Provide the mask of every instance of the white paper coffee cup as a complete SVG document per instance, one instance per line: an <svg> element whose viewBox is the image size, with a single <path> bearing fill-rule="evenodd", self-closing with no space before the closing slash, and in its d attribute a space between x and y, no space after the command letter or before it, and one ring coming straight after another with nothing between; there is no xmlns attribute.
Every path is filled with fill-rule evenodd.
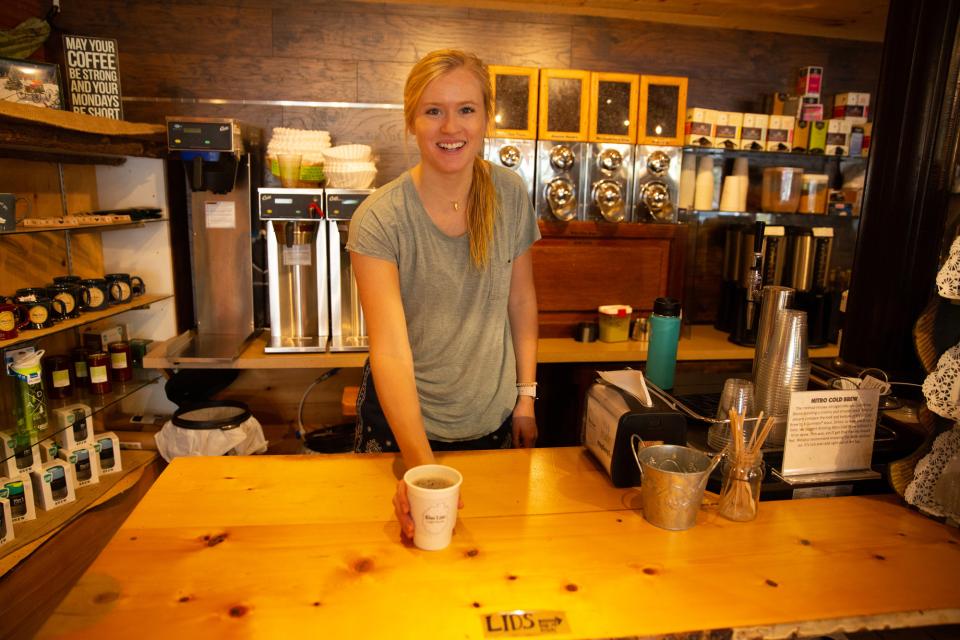
<svg viewBox="0 0 960 640"><path fill-rule="evenodd" d="M456 521L462 475L455 469L446 465L428 464L411 468L404 475L415 531L413 541L416 547L426 550L438 550L446 548L449 544ZM440 488L429 488L428 484L435 484Z"/></svg>

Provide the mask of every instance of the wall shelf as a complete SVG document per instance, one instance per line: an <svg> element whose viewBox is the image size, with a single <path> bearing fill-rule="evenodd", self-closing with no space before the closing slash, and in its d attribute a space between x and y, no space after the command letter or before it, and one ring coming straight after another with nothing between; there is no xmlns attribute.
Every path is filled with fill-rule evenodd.
<svg viewBox="0 0 960 640"><path fill-rule="evenodd" d="M56 232L80 233L137 228L141 228L150 223L165 222L169 222L168 218L164 217L162 218L154 218L137 221L71 226L55 226L40 228L27 228L29 227L18 228L14 231L0 233L0 237L16 235Z"/></svg>
<svg viewBox="0 0 960 640"><path fill-rule="evenodd" d="M43 329L23 330L18 337L6 340L0 340L0 350L16 345L29 342L44 337L88 324L132 310L147 308L153 303L172 298L173 294L146 294L136 298L132 302L108 307L102 310L82 313L78 318L66 319L51 327Z"/></svg>

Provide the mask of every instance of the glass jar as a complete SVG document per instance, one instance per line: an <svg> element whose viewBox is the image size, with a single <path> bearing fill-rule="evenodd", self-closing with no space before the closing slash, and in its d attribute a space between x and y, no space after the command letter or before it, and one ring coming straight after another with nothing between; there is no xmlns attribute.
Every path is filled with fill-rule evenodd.
<svg viewBox="0 0 960 640"><path fill-rule="evenodd" d="M744 522L754 520L758 513L761 484L765 473L765 466L762 459L754 460L725 457L721 466L722 482L718 506L718 511L721 516L734 521Z"/></svg>
<svg viewBox="0 0 960 640"><path fill-rule="evenodd" d="M76 347L71 352L71 356L73 365L74 381L75 386L81 390L87 389L89 385L89 375L87 361L88 357L94 352L84 347Z"/></svg>
<svg viewBox="0 0 960 640"><path fill-rule="evenodd" d="M67 356L59 355L53 355L43 358L42 367L46 385L47 397L54 399L63 399L72 396L73 390L72 361Z"/></svg>
<svg viewBox="0 0 960 640"><path fill-rule="evenodd" d="M111 393L112 387L109 375L110 361L110 355L104 352L90 353L87 360L89 379L89 387L91 392L100 395Z"/></svg>
<svg viewBox="0 0 960 640"><path fill-rule="evenodd" d="M110 356L110 378L115 382L125 382L131 380L133 376L132 361L130 345L127 341L117 341L109 344L108 349Z"/></svg>

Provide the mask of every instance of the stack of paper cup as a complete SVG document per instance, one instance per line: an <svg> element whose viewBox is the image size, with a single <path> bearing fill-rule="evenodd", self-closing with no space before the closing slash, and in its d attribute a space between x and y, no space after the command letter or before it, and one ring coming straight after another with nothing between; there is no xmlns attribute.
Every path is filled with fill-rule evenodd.
<svg viewBox="0 0 960 640"><path fill-rule="evenodd" d="M742 212L746 211L747 195L749 186L748 179L748 167L746 158L735 158L733 166L733 172L724 178L719 209L723 211L731 211Z"/></svg>
<svg viewBox="0 0 960 640"><path fill-rule="evenodd" d="M747 198L749 187L748 168L748 162L747 158L734 158L733 175L738 178L739 198L738 211L747 211Z"/></svg>
<svg viewBox="0 0 960 640"><path fill-rule="evenodd" d="M704 156L699 159L696 171L694 202L694 209L705 211L713 210L714 179L713 172L713 158L709 156Z"/></svg>
<svg viewBox="0 0 960 640"><path fill-rule="evenodd" d="M681 209L693 209L695 200L696 174L697 156L693 153L685 153L682 158L681 173L678 206Z"/></svg>

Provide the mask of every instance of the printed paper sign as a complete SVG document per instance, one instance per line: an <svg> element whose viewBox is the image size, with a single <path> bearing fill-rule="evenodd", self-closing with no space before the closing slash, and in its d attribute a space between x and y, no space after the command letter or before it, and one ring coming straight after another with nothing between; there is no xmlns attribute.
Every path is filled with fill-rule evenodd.
<svg viewBox="0 0 960 640"><path fill-rule="evenodd" d="M786 438L784 450L782 475L786 476L870 469L880 390L872 389L792 392L791 396Z"/></svg>
<svg viewBox="0 0 960 640"><path fill-rule="evenodd" d="M65 78L72 111L119 120L123 120L117 41L110 39L68 35L63 35Z"/></svg>
<svg viewBox="0 0 960 640"><path fill-rule="evenodd" d="M212 228L231 229L235 228L236 224L236 216L235 203L232 201L207 201L205 204L205 228L212 229Z"/></svg>

